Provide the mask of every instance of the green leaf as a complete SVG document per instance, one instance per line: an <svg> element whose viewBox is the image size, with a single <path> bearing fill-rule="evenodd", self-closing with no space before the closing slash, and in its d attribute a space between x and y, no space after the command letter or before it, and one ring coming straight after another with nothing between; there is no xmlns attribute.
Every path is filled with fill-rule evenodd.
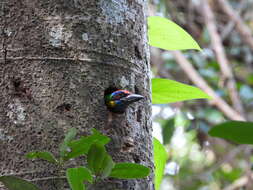
<svg viewBox="0 0 253 190"><path fill-rule="evenodd" d="M69 159L77 157L84 154L87 154L91 145L97 142L99 142L104 145L108 143L110 140L110 138L106 136L105 136L99 132L95 129L92 129L93 133L92 135L86 137L82 137L78 140L72 141L68 143L69 148L70 146L71 152L69 152L65 155L64 160L69 160Z"/></svg>
<svg viewBox="0 0 253 190"><path fill-rule="evenodd" d="M108 177L111 172L112 168L114 167L114 163L111 157L106 151L104 145L100 143L94 143L90 148L87 158L88 165L91 171L96 175L101 175L101 179L102 178Z"/></svg>
<svg viewBox="0 0 253 190"><path fill-rule="evenodd" d="M115 164L112 159L110 155L108 154L106 154L104 159L103 161L101 173L101 178L103 179L109 176L111 172L115 165Z"/></svg>
<svg viewBox="0 0 253 190"><path fill-rule="evenodd" d="M6 187L10 190L41 190L38 187L31 183L25 180L12 176L1 176L0 179L0 183L1 181L4 185Z"/></svg>
<svg viewBox="0 0 253 190"><path fill-rule="evenodd" d="M176 119L173 118L168 120L163 120L161 126L162 124L162 129L163 143L164 145L169 144L174 133L175 129L175 124L174 120Z"/></svg>
<svg viewBox="0 0 253 190"><path fill-rule="evenodd" d="M95 144L92 144L89 150L87 157L88 166L91 171L95 174L98 175L102 166L104 158L106 154L106 152L105 148L102 144L98 143L93 143Z"/></svg>
<svg viewBox="0 0 253 190"><path fill-rule="evenodd" d="M58 161L57 160L52 153L44 151L33 151L35 152L30 152L26 154L26 157L30 159L41 159L45 160L54 164L58 164Z"/></svg>
<svg viewBox="0 0 253 190"><path fill-rule="evenodd" d="M211 128L211 130L207 133L212 136L221 138L235 142L241 144L253 144L253 122L234 121L230 121L220 124L217 125Z"/></svg>
<svg viewBox="0 0 253 190"><path fill-rule="evenodd" d="M150 169L147 167L139 164L131 163L116 163L110 175L110 177L112 177L122 179L130 179L143 178L147 177L150 173Z"/></svg>
<svg viewBox="0 0 253 190"><path fill-rule="evenodd" d="M177 102L186 100L197 99L210 99L210 97L205 93L201 90L199 88L181 83L171 80L159 78L153 78L152 81L152 103L155 104L163 104Z"/></svg>
<svg viewBox="0 0 253 190"><path fill-rule="evenodd" d="M67 179L70 186L72 190L85 190L84 180L85 181L92 183L93 182L93 178L90 172L87 168L83 167L80 167L76 168L68 168L66 172Z"/></svg>
<svg viewBox="0 0 253 190"><path fill-rule="evenodd" d="M154 151L154 155L155 173L155 189L158 190L159 190L162 179L164 174L164 169L166 164L167 158L168 160L168 155L163 145L155 138L153 138Z"/></svg>
<svg viewBox="0 0 253 190"><path fill-rule="evenodd" d="M63 157L67 154L69 148L67 144L72 140L74 139L77 133L77 130L74 128L70 128L65 136L63 143L61 143L59 150L60 148L60 156Z"/></svg>
<svg viewBox="0 0 253 190"><path fill-rule="evenodd" d="M201 49L195 40L183 29L179 26L173 22L165 18L157 16L152 16L148 17L148 30L149 44L152 46L167 50L177 50L194 49L201 50Z"/></svg>

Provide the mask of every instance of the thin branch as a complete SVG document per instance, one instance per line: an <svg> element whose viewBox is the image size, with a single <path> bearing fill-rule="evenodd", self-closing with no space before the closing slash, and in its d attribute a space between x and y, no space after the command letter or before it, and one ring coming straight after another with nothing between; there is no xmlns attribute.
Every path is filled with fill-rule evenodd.
<svg viewBox="0 0 253 190"><path fill-rule="evenodd" d="M248 146L247 145L247 149L245 151L245 155L248 167L247 165L246 170L245 172L248 179L246 186L246 189L252 189L253 179L251 165L252 165L251 161L252 147Z"/></svg>
<svg viewBox="0 0 253 190"><path fill-rule="evenodd" d="M217 0L218 5L220 5L220 6L225 13L227 14L230 19L230 20L234 21L236 29L241 36L244 42L253 50L253 39L252 32L249 27L245 24L237 13L233 9L226 0Z"/></svg>
<svg viewBox="0 0 253 190"><path fill-rule="evenodd" d="M150 49L151 53L150 59L151 65L154 64L156 69L157 68L156 72L155 70L155 75L159 75L157 76L167 78L172 78L172 77L168 71L164 68L164 64L165 64L162 58L161 51L161 50L157 48L151 47Z"/></svg>
<svg viewBox="0 0 253 190"><path fill-rule="evenodd" d="M240 145L231 150L226 154L225 154L223 158L218 161L212 166L210 170L208 170L208 173L212 173L219 169L220 168L222 164L227 163L228 163L234 160L237 155L240 154L245 151L248 147L248 145Z"/></svg>
<svg viewBox="0 0 253 190"><path fill-rule="evenodd" d="M52 176L50 177L36 178L30 180L26 180L30 182L39 181L51 180L60 179L66 179L66 176Z"/></svg>
<svg viewBox="0 0 253 190"><path fill-rule="evenodd" d="M235 22L232 20L230 20L223 29L223 31L221 31L221 36L223 42L226 38L227 38L234 28L235 26ZM246 1L241 1L238 6L236 10L235 9L236 14L240 15L242 12L247 6L248 2Z"/></svg>
<svg viewBox="0 0 253 190"><path fill-rule="evenodd" d="M188 60L184 57L182 53L178 51L173 51L172 53L177 61L177 63L181 66L184 71L192 81L192 82L200 88L205 92L211 97L213 98L212 103L226 115L229 119L236 120L245 120L245 118L237 112L231 107L221 98L215 93L215 92L199 74Z"/></svg>
<svg viewBox="0 0 253 190"><path fill-rule="evenodd" d="M26 179L23 179L30 182L44 181L49 180L63 179L66 179L66 176L52 176L50 177L36 178L30 180ZM0 184L0 188L5 187L5 186Z"/></svg>
<svg viewBox="0 0 253 190"><path fill-rule="evenodd" d="M224 80L227 81L228 91L233 104L233 106L236 110L242 114L244 114L244 110L239 95L237 91L235 82L232 70L229 62L226 56L225 51L223 47L221 38L219 34L216 26L215 19L213 12L210 7L207 0L202 0L202 7L204 19L209 33L211 38L212 46L215 52L223 77Z"/></svg>
<svg viewBox="0 0 253 190"><path fill-rule="evenodd" d="M244 176L243 176L236 180L230 185L224 188L223 190L235 190L240 188L241 187L245 186L248 182L249 180L247 175L246 175ZM253 177L253 175L251 172L251 177Z"/></svg>
<svg viewBox="0 0 253 190"><path fill-rule="evenodd" d="M52 176L48 177L44 177L31 179L23 179L30 182L39 181L51 180L60 179L66 179L66 176ZM40 172L45 172L43 171L38 171L36 170L34 171L21 172L17 173L7 174L7 176L13 176L15 177L23 175L32 174ZM0 184L0 188L5 187L5 186Z"/></svg>

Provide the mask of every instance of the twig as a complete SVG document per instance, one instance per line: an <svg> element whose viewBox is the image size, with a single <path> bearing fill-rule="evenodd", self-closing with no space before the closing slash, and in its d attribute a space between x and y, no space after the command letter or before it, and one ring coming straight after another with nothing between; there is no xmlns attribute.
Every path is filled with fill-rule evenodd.
<svg viewBox="0 0 253 190"><path fill-rule="evenodd" d="M228 152L228 154L224 155L224 156L220 161L216 161L218 162L212 166L210 170L208 170L208 173L212 173L219 169L222 164L227 163L228 163L234 160L236 156L244 151L248 148L248 145L240 145L236 147Z"/></svg>
<svg viewBox="0 0 253 190"><path fill-rule="evenodd" d="M66 179L66 176L51 176L51 177L37 178L31 179L33 180L23 179L30 182L42 181L49 180L62 179ZM0 184L0 188L3 187L5 186Z"/></svg>
<svg viewBox="0 0 253 190"><path fill-rule="evenodd" d="M30 179L23 179L30 182L42 181L49 180L62 179L66 179L66 176L51 176L49 177L45 177ZM0 184L0 188L3 187L5 186ZM15 175L7 175L10 176L17 176ZM32 172L26 172L29 173L34 173ZM23 173L21 174L25 174L27 173Z"/></svg>
<svg viewBox="0 0 253 190"><path fill-rule="evenodd" d="M30 180L26 180L30 182L39 181L51 180L60 179L66 179L66 176L52 176L50 177L36 178Z"/></svg>
<svg viewBox="0 0 253 190"><path fill-rule="evenodd" d="M173 78L172 77L168 71L164 68L164 64L165 64L162 58L161 51L160 49L151 47L150 49L151 53L150 61L151 59L150 63L156 66L154 67L158 69L155 71L155 75L159 75L159 77L169 78Z"/></svg>
<svg viewBox="0 0 253 190"><path fill-rule="evenodd" d="M233 106L236 110L242 114L244 114L244 110L238 93L237 91L235 82L232 70L228 60L225 53L220 35L218 34L217 27L216 27L214 15L208 3L208 1L204 0L202 0L202 5L203 15L205 19L205 22L211 38L212 46L215 52L223 77L223 79L227 81L228 91L233 104Z"/></svg>
<svg viewBox="0 0 253 190"><path fill-rule="evenodd" d="M252 32L248 26L244 23L240 17L232 8L226 0L217 0L218 3L222 9L228 16L232 21L234 21L236 29L241 36L244 42L253 50L253 39Z"/></svg>
<svg viewBox="0 0 253 190"><path fill-rule="evenodd" d="M245 151L246 159L248 167L247 167L245 172L248 179L246 186L246 189L252 189L253 179L251 165L251 161L252 147L248 146L247 145L247 149Z"/></svg>
<svg viewBox="0 0 253 190"><path fill-rule="evenodd" d="M245 186L248 182L249 181L247 175L246 175L244 176L243 176L236 180L230 185L224 188L223 190L235 190L240 188L241 187ZM251 172L251 177L253 177L253 175Z"/></svg>
<svg viewBox="0 0 253 190"><path fill-rule="evenodd" d="M232 20L230 20L228 24L224 27L223 31L221 31L221 35L222 41L224 41L234 28L235 26L235 22ZM239 16L243 10L247 7L247 3L249 2L246 1L241 1L239 5L235 11Z"/></svg>
<svg viewBox="0 0 253 190"><path fill-rule="evenodd" d="M196 85L209 95L209 96L213 98L213 99L212 103L219 109L229 118L233 120L245 120L245 118L237 112L231 107L221 98L215 93L215 92L199 74L191 64L183 55L181 52L177 51L173 51L172 53L177 61L177 62L182 68L195 85Z"/></svg>

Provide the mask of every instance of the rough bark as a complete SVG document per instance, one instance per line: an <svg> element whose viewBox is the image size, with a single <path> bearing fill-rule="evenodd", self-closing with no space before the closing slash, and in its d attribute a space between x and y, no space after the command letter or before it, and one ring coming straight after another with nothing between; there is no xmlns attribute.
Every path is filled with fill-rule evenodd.
<svg viewBox="0 0 253 190"><path fill-rule="evenodd" d="M25 153L35 150L48 150L57 154L58 145L67 129L71 127L77 128L81 135L89 134L91 128L96 128L113 139L107 148L116 162L128 161L143 164L152 168L152 146L150 110L151 104L150 96L149 57L146 35L145 18L145 0L5 0L1 0L0 5L0 56L0 156L0 175L13 175L31 179L44 190L69 189L66 185L59 180L43 180L44 177L57 176L55 169L51 165L41 161L29 161L24 158ZM110 86L126 89L145 96L145 101L136 103L128 108L124 115L112 115L112 122L103 101L104 91ZM90 189L116 189L153 190L152 176L141 180L118 180L112 179L100 183Z"/></svg>

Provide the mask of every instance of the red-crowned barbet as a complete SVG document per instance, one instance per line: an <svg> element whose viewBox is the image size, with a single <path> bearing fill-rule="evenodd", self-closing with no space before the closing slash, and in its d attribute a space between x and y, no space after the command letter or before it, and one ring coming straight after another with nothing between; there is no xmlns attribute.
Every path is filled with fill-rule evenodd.
<svg viewBox="0 0 253 190"><path fill-rule="evenodd" d="M117 90L111 93L106 95L105 98L105 103L107 106L108 110L114 113L123 114L128 106L129 105L144 98L144 97L138 94L134 94L126 90Z"/></svg>

